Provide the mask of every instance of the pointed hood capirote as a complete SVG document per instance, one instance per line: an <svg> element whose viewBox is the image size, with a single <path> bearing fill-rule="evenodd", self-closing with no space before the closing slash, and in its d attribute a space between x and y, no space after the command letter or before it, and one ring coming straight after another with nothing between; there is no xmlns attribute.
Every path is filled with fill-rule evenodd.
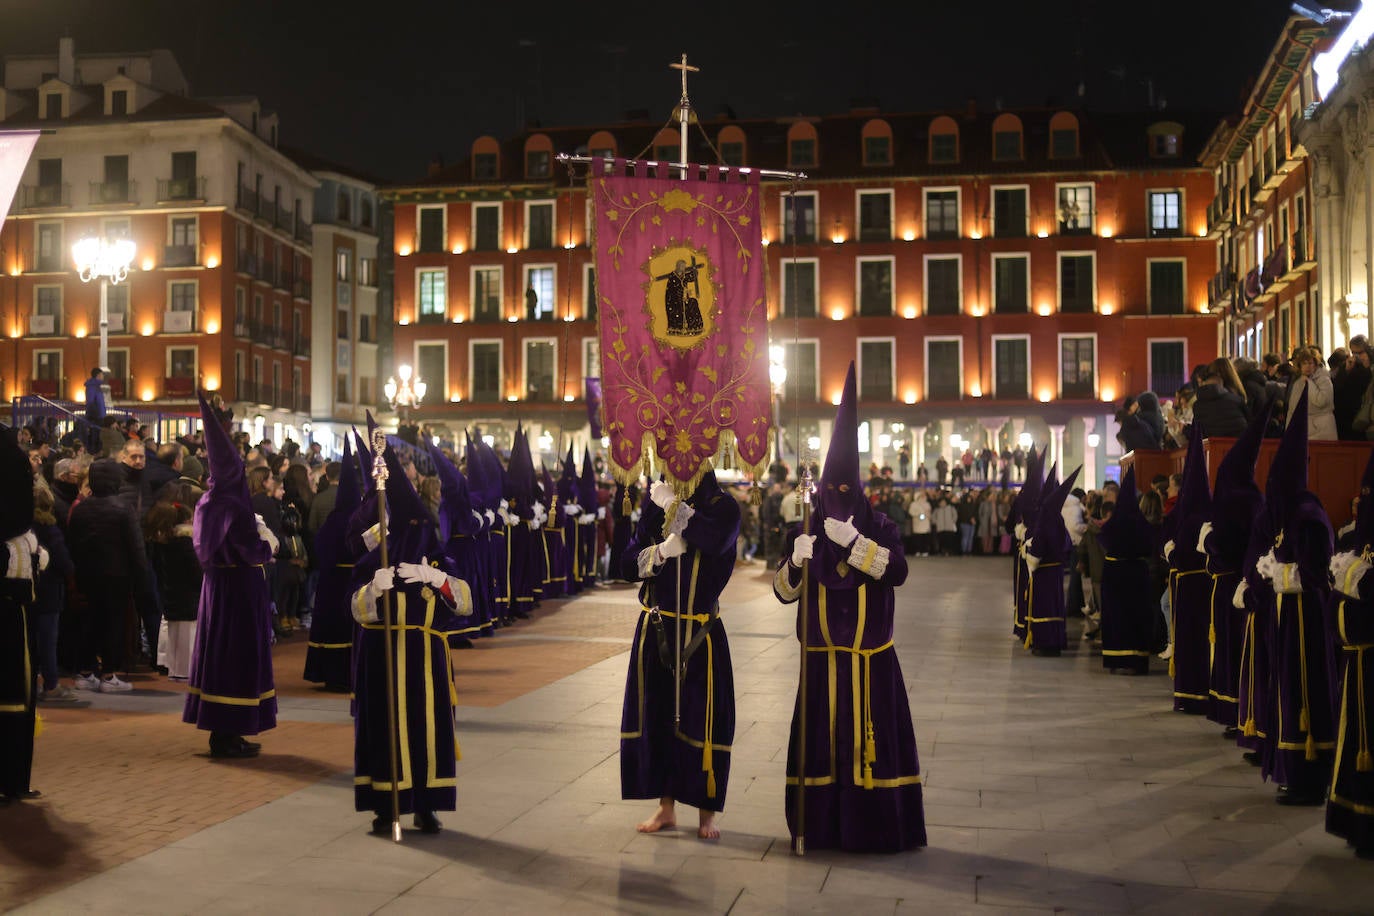
<svg viewBox="0 0 1374 916"><path fill-rule="evenodd" d="M249 505L245 466L243 458L207 401L203 392L197 392L202 420L202 428L207 457L207 473L209 481L209 492L231 493L235 495L242 489L242 499L245 506Z"/></svg>
<svg viewBox="0 0 1374 916"><path fill-rule="evenodd" d="M366 415L368 435L364 436L353 427L352 432L358 444L357 459L360 465L362 481L362 491L365 495L371 492L375 487L375 480L373 476L374 456L371 447L371 434L377 425L371 413L367 410Z"/></svg>
<svg viewBox="0 0 1374 916"><path fill-rule="evenodd" d="M535 474L529 444L522 427L518 423L513 442L510 457L506 470L506 476L503 493L508 503L508 511L525 521L533 516L532 505L535 499Z"/></svg>
<svg viewBox="0 0 1374 916"><path fill-rule="evenodd" d="M1045 561L1062 561L1073 547L1062 512L1063 507L1081 471L1081 467L1072 472L1064 481L1046 489L1042 495L1040 506L1033 524L1028 527L1027 535L1033 542L1031 553Z"/></svg>
<svg viewBox="0 0 1374 916"><path fill-rule="evenodd" d="M583 461L578 489L578 501L585 511L594 511L599 504L595 469L589 447L584 447Z"/></svg>
<svg viewBox="0 0 1374 916"><path fill-rule="evenodd" d="M1013 535L1016 525L1027 523L1027 516L1033 516L1033 508L1038 502L1041 483L1041 466L1043 459L1043 452L1038 456L1033 444L1028 451L1025 463L1025 477L1021 487L1012 500L1004 527L1005 532ZM1005 469L1003 474L1009 474L1009 469Z"/></svg>
<svg viewBox="0 0 1374 916"><path fill-rule="evenodd" d="M1286 526L1299 500L1299 496L1308 489L1308 409L1307 396L1311 386L1305 385L1293 410L1270 465L1265 488L1266 507L1275 534Z"/></svg>
<svg viewBox="0 0 1374 916"><path fill-rule="evenodd" d="M259 538L255 516L248 490L243 459L206 400L202 391L198 394L207 459L208 488L194 509L193 545L202 567L264 564L271 559L271 548Z"/></svg>
<svg viewBox="0 0 1374 916"><path fill-rule="evenodd" d="M0 540L8 540L23 534L33 526L34 518L33 470L28 457L19 445L16 430L0 426L0 485L4 488L5 498L0 503Z"/></svg>
<svg viewBox="0 0 1374 916"><path fill-rule="evenodd" d="M465 477L439 447L426 440L425 445L441 484L441 500L438 514L441 541L445 543L452 537L473 535L481 526L473 517L469 486Z"/></svg>
<svg viewBox="0 0 1374 916"><path fill-rule="evenodd" d="M570 443L567 452L566 457L562 459L560 475L557 481L557 493L561 504L565 505L579 502L579 481L577 475L573 448Z"/></svg>
<svg viewBox="0 0 1374 916"><path fill-rule="evenodd" d="M1131 465L1123 476L1118 495L1112 514L1101 526L1099 539L1105 554L1117 559L1146 558L1152 556L1157 548L1157 531L1144 516L1139 507L1140 496L1136 488L1135 469Z"/></svg>
<svg viewBox="0 0 1374 916"><path fill-rule="evenodd" d="M873 533L874 511L863 491L858 450L857 393L855 366L850 362L826 457L817 485L816 510L810 522L810 533L817 536L813 546L811 569L819 582L829 589L852 589L867 581L848 564L850 547L833 542L824 532L824 522L828 517L841 521L851 518L860 535Z"/></svg>
<svg viewBox="0 0 1374 916"><path fill-rule="evenodd" d="M1255 412L1246 429L1222 458L1218 466L1212 498L1212 523L1215 534L1209 542L1209 552L1228 570L1237 568L1243 557L1251 526L1256 514L1264 508L1263 492L1253 478L1260 447L1270 418L1270 405Z"/></svg>
<svg viewBox="0 0 1374 916"><path fill-rule="evenodd" d="M350 513L355 510L361 501L362 495L359 479L360 474L353 450L354 433L349 433L344 435L344 447L334 511L346 511Z"/></svg>

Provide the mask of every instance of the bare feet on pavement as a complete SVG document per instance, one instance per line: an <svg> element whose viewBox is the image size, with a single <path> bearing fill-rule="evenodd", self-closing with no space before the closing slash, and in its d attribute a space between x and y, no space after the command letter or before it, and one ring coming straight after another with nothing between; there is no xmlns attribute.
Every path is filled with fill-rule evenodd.
<svg viewBox="0 0 1374 916"><path fill-rule="evenodd" d="M671 828L676 826L674 807L673 799L666 799L661 802L659 807L653 816L637 825L637 831L643 833L654 833L667 828Z"/></svg>
<svg viewBox="0 0 1374 916"><path fill-rule="evenodd" d="M715 840L720 838L720 831L715 822L715 812L699 809L699 822L698 837L702 839L706 839Z"/></svg>

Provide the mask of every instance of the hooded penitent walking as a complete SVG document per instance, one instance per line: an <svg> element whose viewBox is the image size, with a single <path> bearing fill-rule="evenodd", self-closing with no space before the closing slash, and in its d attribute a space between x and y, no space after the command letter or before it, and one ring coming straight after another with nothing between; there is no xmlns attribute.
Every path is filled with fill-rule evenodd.
<svg viewBox="0 0 1374 916"><path fill-rule="evenodd" d="M1042 477L1044 452L1038 455L1032 446L1027 459L1025 478L1021 488L1013 499L1003 530L1013 538L1013 636L1023 642L1026 634L1026 604L1029 580L1025 559L1021 549L1030 523L1033 522L1043 483Z"/></svg>
<svg viewBox="0 0 1374 916"><path fill-rule="evenodd" d="M347 536L349 522L361 499L360 474L352 447L353 436L349 433L346 438L335 506L320 527L314 539L315 562L319 571L304 670L304 680L322 684L334 691L345 691L351 688L355 623L348 607L350 589L356 557L349 547Z"/></svg>
<svg viewBox="0 0 1374 916"><path fill-rule="evenodd" d="M1079 470L1074 470L1062 484L1054 484L1055 475L1053 469L1047 479L1040 503L1022 548L1027 570L1026 633L1024 645L1036 655L1058 656L1067 645L1064 582L1066 564L1072 560L1073 547L1062 513L1062 507L1077 478Z"/></svg>
<svg viewBox="0 0 1374 916"><path fill-rule="evenodd" d="M432 520L388 444L382 456L388 472L386 490L373 489L353 515L350 537L360 537L366 550L354 570L350 608L359 624L355 673L355 810L375 812L373 832L386 833L392 821L391 740L398 748L397 798L400 814L413 813L418 830L435 834L441 826L434 812L455 810L458 748L454 718L455 695L448 635L471 610L471 594L444 554ZM387 671L384 622L393 620L394 672ZM387 675L395 677L395 735L389 730ZM387 532L379 529L377 499L386 498ZM386 537L387 566L381 565L381 538Z"/></svg>
<svg viewBox="0 0 1374 916"><path fill-rule="evenodd" d="M774 594L786 604L806 600L798 619L798 636L805 644L806 722L802 728L800 695L791 728L787 770L787 817L794 836L804 835L806 846L864 852L894 852L926 845L920 766L906 689L893 643L895 590L908 578L900 530L885 514L872 509L863 491L859 463L854 366L850 365L808 532L791 531L784 546L785 559L774 576ZM796 821L796 794L804 781L804 831Z"/></svg>
<svg viewBox="0 0 1374 916"><path fill-rule="evenodd" d="M210 733L210 755L233 758L256 756L261 746L243 739L275 727L277 707L271 654L272 596L264 568L276 551L275 537L252 509L242 459L202 393L200 405L208 462L209 488L196 505L194 517L194 546L204 572L197 618L196 638L182 720Z"/></svg>
<svg viewBox="0 0 1374 916"><path fill-rule="evenodd" d="M1156 529L1144 516L1139 508L1134 465L1125 472L1112 515L1102 526L1099 537L1104 553L1101 587L1101 634L1103 667L1109 671L1138 675L1148 674L1149 658L1153 651L1155 621L1159 613L1158 596L1151 583L1150 559L1158 549Z"/></svg>
<svg viewBox="0 0 1374 916"><path fill-rule="evenodd" d="M19 446L13 430L0 427L0 480L6 495L0 507L0 539L6 572L0 588L0 801L32 799L41 794L30 787L34 745L37 666L31 654L29 611L36 599L37 581L49 558L32 531L34 511L33 475L28 458Z"/></svg>
<svg viewBox="0 0 1374 916"><path fill-rule="evenodd" d="M714 472L707 469L689 499L678 499L671 485L660 480L652 487L623 558L625 579L639 582L640 613L633 640L623 707L620 747L622 798L659 800L660 806L654 816L639 825L640 832L654 832L676 824L674 803L680 801L699 809L699 836L712 839L720 835L713 816L724 809L735 721L733 672L725 629L720 616L719 597L733 573L741 517L737 501L719 487ZM675 685L680 631L682 635L682 679ZM674 721L680 695L680 721Z"/></svg>
<svg viewBox="0 0 1374 916"><path fill-rule="evenodd" d="M1199 537L1202 527L1211 518L1211 495L1207 484L1206 461L1200 424L1194 424L1183 473L1183 480L1177 502L1165 520L1164 556L1170 567L1169 582L1173 620L1172 628L1174 651L1170 663L1175 711L1203 715L1209 708L1210 645L1209 638L1213 581L1207 570L1207 556L1199 550Z"/></svg>

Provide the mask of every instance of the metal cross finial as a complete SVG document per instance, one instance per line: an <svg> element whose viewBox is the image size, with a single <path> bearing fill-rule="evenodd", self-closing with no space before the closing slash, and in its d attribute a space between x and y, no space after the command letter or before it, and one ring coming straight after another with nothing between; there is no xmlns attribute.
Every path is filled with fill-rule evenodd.
<svg viewBox="0 0 1374 916"><path fill-rule="evenodd" d="M681 70L681 78L682 97L685 101L688 97L687 86L687 78L689 72L699 72L699 68L688 64L687 53L681 53L680 62L671 64L669 68Z"/></svg>

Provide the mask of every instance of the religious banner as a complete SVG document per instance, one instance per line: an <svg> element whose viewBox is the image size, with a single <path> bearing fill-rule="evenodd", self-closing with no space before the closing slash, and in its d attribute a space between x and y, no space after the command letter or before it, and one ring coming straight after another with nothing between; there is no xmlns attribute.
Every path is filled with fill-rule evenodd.
<svg viewBox="0 0 1374 916"><path fill-rule="evenodd" d="M682 497L689 495L718 452L737 455L740 467L762 477L769 457L771 396L767 367L767 324L758 173L734 169L688 166L689 178L647 178L641 164L637 175L625 175L625 161L594 160L588 184L594 219L604 427L610 438L609 459L616 478L629 485L642 473L652 477L662 473Z"/></svg>
<svg viewBox="0 0 1374 916"><path fill-rule="evenodd" d="M601 379L597 377L585 377L585 399L591 438L597 440L601 439L604 434L601 415L602 405L602 392Z"/></svg>
<svg viewBox="0 0 1374 916"><path fill-rule="evenodd" d="M0 132L0 228L2 228L10 208L12 201L33 149L40 135L40 131L29 131Z"/></svg>

